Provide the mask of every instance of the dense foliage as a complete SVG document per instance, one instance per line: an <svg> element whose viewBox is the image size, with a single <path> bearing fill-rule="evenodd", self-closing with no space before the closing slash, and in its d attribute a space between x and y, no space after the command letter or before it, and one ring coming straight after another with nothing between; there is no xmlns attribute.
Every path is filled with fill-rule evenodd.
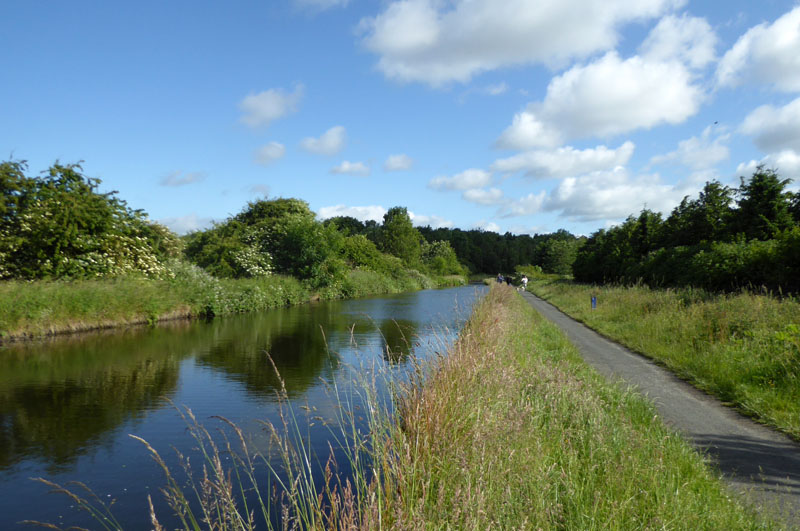
<svg viewBox="0 0 800 531"><path fill-rule="evenodd" d="M337 218L323 222L317 221L306 201L280 198L249 203L243 211L206 231L193 233L187 237L186 257L216 276L229 278L258 277L279 273L294 276L314 288L330 288L346 292L353 291L347 283L353 279L352 271L366 271L397 279L408 276L410 271L439 275L462 275L466 272L447 242L426 242L417 229L413 227L406 209L401 207L391 208L384 217L382 225L372 224L369 232L366 225L352 218Z"/></svg>
<svg viewBox="0 0 800 531"><path fill-rule="evenodd" d="M448 265L444 269L454 272L456 262L463 264L472 272L494 275L499 272L512 273L518 265L525 264L540 266L546 273L570 274L577 250L584 240L563 229L551 234L515 235L508 232L502 235L489 231L423 227L412 229L424 239L421 256L427 267L437 269L441 268L441 260L431 258L431 251L426 249L426 243L437 248L440 258L445 251L440 242L447 243L455 255L447 257ZM328 219L326 223L335 225L342 233L362 235L389 251L397 248L394 242L387 244L386 240L382 240L382 227L373 221L362 222L352 217L344 216ZM407 240L412 240L409 221L403 225ZM390 225L395 226L396 208L386 214L393 221ZM404 215L408 214L402 209Z"/></svg>
<svg viewBox="0 0 800 531"><path fill-rule="evenodd" d="M125 202L115 197L115 192L98 193L101 180L84 176L80 164L64 165L56 163L39 177L26 176L27 166L24 161L8 161L0 163L0 271L0 279L82 278L142 273L152 277L166 274L165 262L180 253L180 240L164 227L149 221L141 211L130 209Z"/></svg>
<svg viewBox="0 0 800 531"><path fill-rule="evenodd" d="M786 190L790 180L780 178L775 171L759 167L749 179L742 177L740 187L733 189L714 181L707 183L696 199L685 198L664 221L660 214L644 209L638 217L631 216L619 226L595 232L578 252L573 268L575 280L587 282L630 282L643 281L654 286L671 286L690 285L717 291L735 290L745 287L765 288L777 291L800 293L800 196Z"/></svg>

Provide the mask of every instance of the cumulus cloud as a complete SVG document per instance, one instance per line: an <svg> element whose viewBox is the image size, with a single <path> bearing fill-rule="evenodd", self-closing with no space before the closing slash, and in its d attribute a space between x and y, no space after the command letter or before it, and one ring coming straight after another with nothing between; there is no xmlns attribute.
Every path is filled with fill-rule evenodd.
<svg viewBox="0 0 800 531"><path fill-rule="evenodd" d="M435 177L429 181L428 187L437 190L465 190L483 187L490 185L492 181L491 174L484 170L472 168L451 177L441 176Z"/></svg>
<svg viewBox="0 0 800 531"><path fill-rule="evenodd" d="M501 217L512 217L530 215L538 213L542 210L547 194L543 191L538 193L531 193L526 196L508 203L500 212Z"/></svg>
<svg viewBox="0 0 800 531"><path fill-rule="evenodd" d="M409 212L409 216L414 226L422 227L429 226L434 229L441 228L452 228L454 224L452 221L446 219L436 215L426 215L416 214L412 212Z"/></svg>
<svg viewBox="0 0 800 531"><path fill-rule="evenodd" d="M707 65L715 59L715 47L718 39L705 19L685 15L681 17L671 15L662 18L643 43L641 47L642 56L648 60L655 61L666 61L677 60L693 68L698 69Z"/></svg>
<svg viewBox="0 0 800 531"><path fill-rule="evenodd" d="M305 150L311 153L325 155L334 155L340 152L344 147L346 139L346 132L344 126L335 126L329 129L318 138L309 137L305 138L301 141L301 147Z"/></svg>
<svg viewBox="0 0 800 531"><path fill-rule="evenodd" d="M561 181L542 207L548 211L556 211L568 219L584 222L594 222L602 220L620 220L639 211L646 205L649 209L662 212L669 212L685 194L686 190L662 183L656 175L646 175L631 177L625 168L616 168L610 171L596 172L581 177L569 177Z"/></svg>
<svg viewBox="0 0 800 531"><path fill-rule="evenodd" d="M752 160L746 163L740 163L736 170L737 175L747 177L751 176L760 164L767 168L776 170L780 177L792 179L796 183L800 182L800 153L788 149L779 152L770 154L758 161Z"/></svg>
<svg viewBox="0 0 800 531"><path fill-rule="evenodd" d="M324 219L341 216L347 216L355 218L363 222L370 220L380 222L383 220L383 216L387 213L387 209L379 205L359 206L348 206L341 204L325 207L320 208L318 214L319 218Z"/></svg>
<svg viewBox="0 0 800 531"><path fill-rule="evenodd" d="M664 155L655 156L650 160L650 165L669 163L677 163L696 170L709 169L717 163L729 158L729 148L725 144L731 136L727 134L720 135L712 139L712 127L707 127L700 137L693 137L679 142L677 149Z"/></svg>
<svg viewBox="0 0 800 531"><path fill-rule="evenodd" d="M559 145L568 139L615 135L638 129L648 129L661 124L679 124L697 112L703 97L701 89L693 83L693 76L685 65L678 61L658 61L636 56L623 60L614 52L609 52L599 59L586 65L576 65L550 82L544 101L531 104L522 112L516 115L512 123L496 142L500 148L527 149Z"/></svg>
<svg viewBox="0 0 800 531"><path fill-rule="evenodd" d="M789 149L800 152L800 97L782 107L775 107L771 105L764 105L757 108L746 117L739 129L742 133L753 136L754 143L763 151L769 153Z"/></svg>
<svg viewBox="0 0 800 531"><path fill-rule="evenodd" d="M292 93L279 89L271 89L255 94L250 94L240 102L239 107L242 113L241 121L251 127L269 126L271 122L296 111L304 92L303 84L298 84Z"/></svg>
<svg viewBox="0 0 800 531"><path fill-rule="evenodd" d="M370 168L362 162L351 162L346 160L331 169L329 173L336 174L342 174L356 176L368 176L370 173Z"/></svg>
<svg viewBox="0 0 800 531"><path fill-rule="evenodd" d="M800 92L800 5L778 18L773 24L762 23L749 29L720 60L716 74L718 84L722 86L736 86L740 84L768 84L783 92Z"/></svg>
<svg viewBox="0 0 800 531"><path fill-rule="evenodd" d="M508 202L499 188L491 188L489 189L470 189L462 191L462 198L467 201L482 205L500 205Z"/></svg>
<svg viewBox="0 0 800 531"><path fill-rule="evenodd" d="M189 172L175 171L163 177L159 182L160 186L178 187L201 182L206 179L206 174L202 172Z"/></svg>
<svg viewBox="0 0 800 531"><path fill-rule="evenodd" d="M268 165L283 157L286 151L285 146L277 142L273 141L258 149L255 154L255 161L259 164L264 165Z"/></svg>
<svg viewBox="0 0 800 531"><path fill-rule="evenodd" d="M581 150L568 146L552 150L532 150L507 158L497 160L492 164L491 169L496 172L509 173L524 171L526 175L536 178L560 178L608 169L627 164L633 153L635 147L632 142L628 141L615 149L610 149L606 146L602 146Z"/></svg>
<svg viewBox="0 0 800 531"><path fill-rule="evenodd" d="M162 218L157 221L179 235L185 234L194 231L204 230L212 226L214 220L211 218L198 216L195 212L188 215L180 217L174 217Z"/></svg>
<svg viewBox="0 0 800 531"><path fill-rule="evenodd" d="M575 58L584 58L596 53L614 48L619 40L619 29L627 23L654 18L684 4L685 0L535 0L457 0L446 2L435 0L396 0L389 3L382 13L361 21L360 27L364 34L363 45L379 56L378 67L387 77L405 81L419 81L435 86L455 81L464 82L481 72L514 65L538 63L557 65Z"/></svg>
<svg viewBox="0 0 800 531"><path fill-rule="evenodd" d="M385 162L383 167L385 171L389 172L396 171L402 171L410 169L413 164L413 159L405 154L398 154L394 155L390 155Z"/></svg>

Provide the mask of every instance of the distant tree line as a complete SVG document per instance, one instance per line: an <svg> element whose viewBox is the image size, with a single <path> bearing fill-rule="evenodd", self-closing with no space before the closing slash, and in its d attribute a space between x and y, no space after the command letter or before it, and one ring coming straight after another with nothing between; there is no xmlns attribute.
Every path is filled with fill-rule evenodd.
<svg viewBox="0 0 800 531"><path fill-rule="evenodd" d="M524 235L514 235L508 232L502 235L490 231L441 228L434 229L428 226L416 229L429 245L437 245L437 242L446 242L455 252L457 259L473 273L493 274L513 272L518 265L539 265L545 272L563 274L569 274L578 249L585 238L578 238L564 229L551 234ZM377 244L383 246L381 227L377 222L370 220L363 222L348 216L329 218L326 223L335 225L339 230L349 234L361 234Z"/></svg>
<svg viewBox="0 0 800 531"><path fill-rule="evenodd" d="M573 267L574 278L579 281L597 283L642 281L652 286L694 286L717 291L764 287L775 292L800 292L800 195L787 191L790 179L781 179L777 172L763 167L757 168L750 178L741 178L740 186L733 188L725 186L716 181L707 182L695 200L686 196L665 220L659 213L645 209L637 216L630 216L623 224L593 233L578 251Z"/></svg>

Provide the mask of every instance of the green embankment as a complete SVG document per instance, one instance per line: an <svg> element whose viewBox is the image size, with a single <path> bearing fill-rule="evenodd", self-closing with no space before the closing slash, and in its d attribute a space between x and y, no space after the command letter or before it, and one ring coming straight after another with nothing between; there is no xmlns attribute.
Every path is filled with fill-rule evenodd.
<svg viewBox="0 0 800 531"><path fill-rule="evenodd" d="M438 360L429 376L411 387L401 402L398 427L388 438L386 454L373 461L386 467L381 495L362 508L359 521L380 522L386 527L446 529L652 529L749 529L771 527L729 496L720 480L686 442L663 426L651 404L632 392L607 383L581 360L576 350L554 326L543 319L509 287L493 286L447 355Z"/></svg>
<svg viewBox="0 0 800 531"><path fill-rule="evenodd" d="M168 319L218 316L301 304L311 300L358 297L440 287L463 285L466 279L459 276L427 276L412 270L402 270L391 276L369 271L352 270L340 284L313 292L303 283L289 276L275 275L252 279L218 279L189 264L177 263L172 266L173 278L151 279L139 277L121 277L108 279L47 281L0 281L0 341L38 337L55 334L155 322Z"/></svg>
<svg viewBox="0 0 800 531"><path fill-rule="evenodd" d="M529 285L529 289L570 315L605 335L663 364L683 378L765 423L773 426L796 438L800 438L800 303L796 300L749 293L715 295L693 289L657 290L641 286L591 286L563 280L537 280ZM597 296L597 309L591 310L591 295Z"/></svg>

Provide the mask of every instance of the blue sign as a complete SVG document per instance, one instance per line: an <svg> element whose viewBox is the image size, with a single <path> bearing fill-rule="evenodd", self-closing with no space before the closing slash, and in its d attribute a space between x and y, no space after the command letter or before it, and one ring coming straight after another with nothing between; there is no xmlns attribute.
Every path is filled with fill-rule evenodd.
<svg viewBox="0 0 800 531"><path fill-rule="evenodd" d="M596 296L592 296L591 299L591 306L593 310L596 309L597 305L597 300Z"/></svg>

